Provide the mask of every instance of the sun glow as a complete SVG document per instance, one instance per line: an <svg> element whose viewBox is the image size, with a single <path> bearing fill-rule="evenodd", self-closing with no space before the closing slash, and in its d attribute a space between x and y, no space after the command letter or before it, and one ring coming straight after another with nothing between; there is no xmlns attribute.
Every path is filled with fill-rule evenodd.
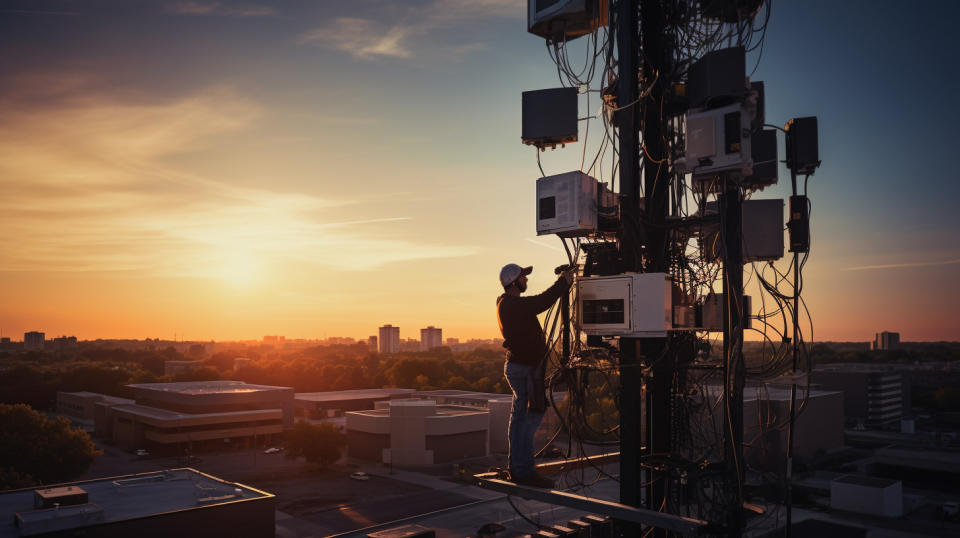
<svg viewBox="0 0 960 538"><path fill-rule="evenodd" d="M259 261L248 253L242 252L229 252L220 258L219 262L220 266L215 276L231 287L240 288L249 288L259 283L262 278L262 267Z"/></svg>

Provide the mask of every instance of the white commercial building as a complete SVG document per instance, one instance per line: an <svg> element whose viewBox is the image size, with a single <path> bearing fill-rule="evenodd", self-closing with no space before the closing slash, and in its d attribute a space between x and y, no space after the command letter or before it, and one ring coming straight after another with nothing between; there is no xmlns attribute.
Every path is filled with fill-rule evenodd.
<svg viewBox="0 0 960 538"><path fill-rule="evenodd" d="M442 346L442 328L437 328L431 325L420 330L420 351L425 351Z"/></svg>
<svg viewBox="0 0 960 538"><path fill-rule="evenodd" d="M389 324L379 327L379 352L382 354L390 354L399 352L400 346L399 327L395 327Z"/></svg>

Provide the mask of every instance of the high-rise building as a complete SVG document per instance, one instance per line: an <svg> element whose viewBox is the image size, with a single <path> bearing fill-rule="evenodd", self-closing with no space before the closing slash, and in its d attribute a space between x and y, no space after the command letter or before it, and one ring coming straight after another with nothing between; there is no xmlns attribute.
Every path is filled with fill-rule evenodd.
<svg viewBox="0 0 960 538"><path fill-rule="evenodd" d="M399 327L395 327L389 324L379 327L379 349L381 354L390 354L399 352L400 348Z"/></svg>
<svg viewBox="0 0 960 538"><path fill-rule="evenodd" d="M45 339L45 333L36 331L31 331L24 334L24 349L29 351L34 350L39 351L44 349Z"/></svg>
<svg viewBox="0 0 960 538"><path fill-rule="evenodd" d="M432 325L425 328L421 329L420 347L420 351L425 351L442 346L442 328L436 328Z"/></svg>
<svg viewBox="0 0 960 538"><path fill-rule="evenodd" d="M367 342L368 346L371 350L376 351L378 350L378 340L377 336L373 335L372 335L368 337Z"/></svg>
<svg viewBox="0 0 960 538"><path fill-rule="evenodd" d="M875 340L872 342L871 349L877 351L882 351L896 349L900 346L900 335L896 332L883 331L875 334Z"/></svg>

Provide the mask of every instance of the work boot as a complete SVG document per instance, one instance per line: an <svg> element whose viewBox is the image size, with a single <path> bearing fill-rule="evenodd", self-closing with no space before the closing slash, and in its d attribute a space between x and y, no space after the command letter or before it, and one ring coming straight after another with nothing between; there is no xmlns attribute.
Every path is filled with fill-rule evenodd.
<svg viewBox="0 0 960 538"><path fill-rule="evenodd" d="M535 473L534 474L516 478L513 480L515 484L539 488L552 489L554 486L554 481L548 478Z"/></svg>

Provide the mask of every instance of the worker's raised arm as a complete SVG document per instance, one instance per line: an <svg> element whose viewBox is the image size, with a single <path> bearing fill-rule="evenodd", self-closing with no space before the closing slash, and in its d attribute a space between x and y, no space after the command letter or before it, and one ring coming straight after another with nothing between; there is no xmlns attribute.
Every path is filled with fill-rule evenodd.
<svg viewBox="0 0 960 538"><path fill-rule="evenodd" d="M518 302L524 310L537 314L545 311L559 299L568 290L573 274L563 273L553 285L542 293L536 295L517 298Z"/></svg>

